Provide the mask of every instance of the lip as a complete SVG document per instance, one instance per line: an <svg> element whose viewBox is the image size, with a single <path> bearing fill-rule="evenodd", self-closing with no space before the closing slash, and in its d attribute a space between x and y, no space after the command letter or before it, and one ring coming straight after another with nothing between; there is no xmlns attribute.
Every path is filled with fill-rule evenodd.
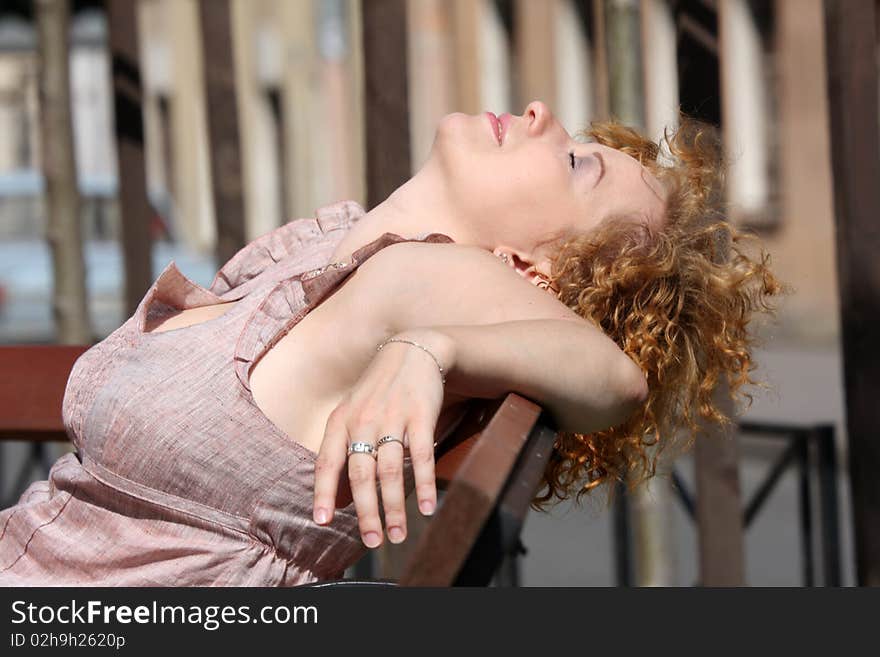
<svg viewBox="0 0 880 657"><path fill-rule="evenodd" d="M500 143L503 143L505 136L509 126L513 119L512 115L509 113L503 113L498 119L501 125L500 139Z"/></svg>
<svg viewBox="0 0 880 657"><path fill-rule="evenodd" d="M488 112L483 113L488 117L490 125L493 131L493 135L500 146L502 142L502 137L500 136L500 132L502 128L502 125L498 117L494 113L486 111Z"/></svg>

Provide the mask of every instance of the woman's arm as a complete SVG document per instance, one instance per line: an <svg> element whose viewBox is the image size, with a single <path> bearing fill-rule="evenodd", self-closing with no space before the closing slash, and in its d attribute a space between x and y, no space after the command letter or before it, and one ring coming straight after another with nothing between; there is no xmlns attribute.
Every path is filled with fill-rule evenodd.
<svg viewBox="0 0 880 657"><path fill-rule="evenodd" d="M552 295L535 287L483 249L458 245L404 242L386 247L365 261L345 284L349 300L360 309L361 330L412 340L429 349L448 373L446 387L441 386L435 362L421 350L405 344L390 343L378 353L371 347L371 361L329 416L315 466L314 520L321 525L333 517L341 471L346 470L364 544L374 547L381 542L382 525L380 521L376 483L380 480L388 536L396 542L405 536L406 520L402 463L403 443L379 447L374 456L346 452L355 443L375 444L376 436L408 437L416 492L422 514L431 514L436 504L433 443L442 406L449 396L495 398L514 390L546 407L560 429L586 433L616 425L628 417L644 392L644 379L638 367L601 330L579 317Z"/></svg>
<svg viewBox="0 0 880 657"><path fill-rule="evenodd" d="M388 335L418 333L450 372L445 391L466 397L496 398L510 391L518 392L542 405L552 414L561 430L583 433L608 428L626 420L647 395L646 379L639 367L601 330L572 311L550 293L530 283L488 251L475 246L406 242L388 246L364 263L357 275L364 274L374 310L386 321Z"/></svg>
<svg viewBox="0 0 880 657"><path fill-rule="evenodd" d="M560 430L585 434L609 428L626 420L647 397L647 385L642 371L613 344L598 328L579 318L575 320L559 319L516 320L486 325L439 326L406 330L396 335L421 343L435 354L447 373L446 391L463 397L496 398L510 391L517 392L541 405L552 415Z"/></svg>

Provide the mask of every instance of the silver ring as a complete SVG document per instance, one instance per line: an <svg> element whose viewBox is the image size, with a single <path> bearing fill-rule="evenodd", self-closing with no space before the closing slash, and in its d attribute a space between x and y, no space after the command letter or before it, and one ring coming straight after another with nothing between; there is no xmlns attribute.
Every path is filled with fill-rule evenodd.
<svg viewBox="0 0 880 657"><path fill-rule="evenodd" d="M347 455L349 456L355 453L362 453L370 455L375 459L377 458L376 449L371 443L362 441L357 441L350 444L348 448Z"/></svg>
<svg viewBox="0 0 880 657"><path fill-rule="evenodd" d="M376 449L378 452L378 448L383 445L392 442L399 442L405 451L407 448L402 440L391 435L386 435L379 439L376 444Z"/></svg>

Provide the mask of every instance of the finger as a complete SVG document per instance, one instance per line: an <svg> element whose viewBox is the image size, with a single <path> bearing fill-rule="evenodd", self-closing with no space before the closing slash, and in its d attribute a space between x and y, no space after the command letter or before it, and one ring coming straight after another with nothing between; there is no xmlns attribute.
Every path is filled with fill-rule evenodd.
<svg viewBox="0 0 880 657"><path fill-rule="evenodd" d="M362 539L365 545L370 548L378 547L382 541L382 529L378 511L378 503L376 485L376 460L371 454L353 453L348 457L348 467L349 481L358 518L359 527ZM375 443L375 439L365 442Z"/></svg>
<svg viewBox="0 0 880 657"><path fill-rule="evenodd" d="M409 448L419 509L423 515L432 515L436 507L437 498L435 476L434 447L434 425L421 417L410 422L409 437Z"/></svg>
<svg viewBox="0 0 880 657"><path fill-rule="evenodd" d="M331 413L326 425L325 432L315 464L315 488L313 508L313 518L317 524L326 524L331 521L335 508L338 482L345 466L346 454L348 442L348 432L343 418L344 412L338 407Z"/></svg>
<svg viewBox="0 0 880 657"><path fill-rule="evenodd" d="M404 450L402 444L398 442L388 442L378 447L377 473L380 481L382 502L384 510L385 525L387 534L392 543L401 543L406 537L406 516L403 471ZM402 428L397 433L389 432L392 436L402 439L404 433Z"/></svg>

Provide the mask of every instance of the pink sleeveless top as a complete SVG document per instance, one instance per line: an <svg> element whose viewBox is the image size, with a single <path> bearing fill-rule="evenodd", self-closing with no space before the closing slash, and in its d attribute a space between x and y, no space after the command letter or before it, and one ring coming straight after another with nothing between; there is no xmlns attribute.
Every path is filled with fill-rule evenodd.
<svg viewBox="0 0 880 657"><path fill-rule="evenodd" d="M255 405L247 382L251 368L281 337L366 259L389 244L402 241L452 242L451 237L435 232L409 240L389 232L354 252L351 264L327 263L338 243L365 211L356 202L344 201L317 210L316 217L293 220L247 245L219 270L208 289L188 280L172 261L153 284L129 320L78 358L70 374L63 402L64 426L77 449L54 462L48 480L31 483L15 506L0 512L0 586L287 586L338 577L367 551L360 540L354 504L338 510L329 527L312 522L315 453L282 432ZM239 302L221 316L191 326L146 334L146 322L175 309L186 309L235 300ZM411 463L405 460L407 494L413 489Z"/></svg>

